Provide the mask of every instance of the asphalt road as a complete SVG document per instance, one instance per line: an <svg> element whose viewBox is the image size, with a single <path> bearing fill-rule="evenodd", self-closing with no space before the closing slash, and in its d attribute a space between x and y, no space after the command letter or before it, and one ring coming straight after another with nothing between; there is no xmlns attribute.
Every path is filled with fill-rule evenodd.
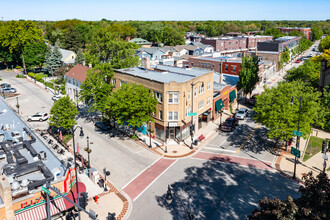
<svg viewBox="0 0 330 220"><path fill-rule="evenodd" d="M128 219L141 220L149 219L166 220L173 219L177 220L188 219L185 209L191 212L195 217L195 219L245 219L248 214L257 207L258 201L264 197L285 199L289 195L294 197L298 197L299 184L285 178L277 172L227 163L226 161L221 162L214 160L206 160L191 158L178 160L171 166L142 193L133 203L133 209ZM165 202L168 184L175 185L174 189L173 200L170 205Z"/></svg>
<svg viewBox="0 0 330 220"><path fill-rule="evenodd" d="M81 154L87 159L87 154L83 149L86 147L87 143L86 137L89 136L91 142L90 147L93 151L90 155L92 166L102 172L103 168L109 170L111 174L108 178L116 187L121 188L125 185L147 167L160 157L159 156L138 145L131 140L118 134L114 137L111 137L111 134L98 131L96 131L93 123L90 119L90 114L80 114L77 121L79 125L83 127L85 135L82 139L79 136L78 132L76 132L76 140L79 146ZM52 98L52 94L29 80L20 78L15 78L16 74L12 72L0 71L0 77L4 80L0 83L9 83L13 87L17 89L18 97L20 108L20 114L25 122L30 115L40 111L49 113L49 112L53 104ZM43 122L26 122L33 128L46 129L48 126L48 121ZM13 109L16 109L16 97L8 98L6 100Z"/></svg>

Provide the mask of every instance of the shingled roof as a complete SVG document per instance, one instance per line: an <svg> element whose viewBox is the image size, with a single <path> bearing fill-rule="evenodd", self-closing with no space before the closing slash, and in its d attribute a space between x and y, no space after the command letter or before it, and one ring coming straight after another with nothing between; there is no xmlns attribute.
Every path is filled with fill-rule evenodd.
<svg viewBox="0 0 330 220"><path fill-rule="evenodd" d="M80 65L82 64L78 64L76 65L65 74L66 76L77 80L81 82L84 82L87 77L87 73L88 67L86 66Z"/></svg>

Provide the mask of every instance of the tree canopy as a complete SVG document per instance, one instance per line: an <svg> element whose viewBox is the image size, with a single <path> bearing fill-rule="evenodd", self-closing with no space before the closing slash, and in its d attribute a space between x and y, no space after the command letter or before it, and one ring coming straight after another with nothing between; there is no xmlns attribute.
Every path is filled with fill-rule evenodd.
<svg viewBox="0 0 330 220"><path fill-rule="evenodd" d="M55 101L50 111L51 116L49 119L49 124L55 128L63 128L66 130L68 130L76 124L76 122L75 118L78 113L78 111L76 105L73 100L72 100L67 96L61 98L57 101Z"/></svg>
<svg viewBox="0 0 330 220"><path fill-rule="evenodd" d="M306 61L301 66L297 67L293 67L292 69L288 70L286 75L285 78L286 80L291 81L300 80L304 82L308 83L314 87L317 88L318 86L320 75L320 63L315 62L310 59Z"/></svg>
<svg viewBox="0 0 330 220"><path fill-rule="evenodd" d="M259 82L259 78L258 73L259 69L258 64L259 62L257 57L252 57L247 55L243 57L241 65L241 69L239 72L239 86L245 94L250 94L253 90L254 89L257 82Z"/></svg>
<svg viewBox="0 0 330 220"><path fill-rule="evenodd" d="M47 49L47 45L44 43L32 43L32 44L25 46L23 54L25 58L25 62L27 67L36 67L34 66L42 67L45 60L45 54Z"/></svg>
<svg viewBox="0 0 330 220"><path fill-rule="evenodd" d="M54 46L53 50L49 51L49 48L47 49L46 54L47 59L45 60L46 64L46 68L51 72L54 73L62 66L62 60L61 62L62 56L62 55L60 51L60 45L59 41L57 41Z"/></svg>
<svg viewBox="0 0 330 220"><path fill-rule="evenodd" d="M108 101L107 108L112 117L120 124L129 123L127 124L134 127L136 126L140 127L144 122L148 122L149 120L153 120L152 113L156 113L156 105L158 102L156 98L149 92L149 90L141 85L125 83L121 85L121 88L115 91Z"/></svg>
<svg viewBox="0 0 330 220"><path fill-rule="evenodd" d="M312 125L318 125L323 128L324 122L324 109L321 103L321 98L320 100L321 93L306 83L301 81L294 81L290 82L280 82L277 87L270 88L266 88L264 92L257 96L256 103L254 110L255 112L254 119L266 126L269 130L268 137L278 140L287 140L293 136L292 132L297 129L299 114L299 99L301 96L301 103L300 126L299 130L303 133L303 137L306 138L310 134ZM290 104L293 98L294 103Z"/></svg>
<svg viewBox="0 0 330 220"><path fill-rule="evenodd" d="M322 35L323 35L323 31L322 28L315 26L314 25L311 29L312 33L312 37L313 41L321 39Z"/></svg>
<svg viewBox="0 0 330 220"><path fill-rule="evenodd" d="M323 39L321 41L319 45L319 51L323 52L327 49L330 49L330 36L328 36Z"/></svg>

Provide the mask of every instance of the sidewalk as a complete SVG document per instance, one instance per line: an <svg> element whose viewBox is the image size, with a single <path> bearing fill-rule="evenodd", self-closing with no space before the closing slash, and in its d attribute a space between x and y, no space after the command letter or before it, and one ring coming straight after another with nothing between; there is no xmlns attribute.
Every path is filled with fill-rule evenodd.
<svg viewBox="0 0 330 220"><path fill-rule="evenodd" d="M323 171L323 160L321 151L306 161L304 162L302 161L303 157L306 152L307 146L307 141L301 138L300 141L301 158L299 158L296 167L296 176L298 180L301 180L303 175L308 173L312 171L314 176L318 175L319 173ZM290 153L290 149L296 144L292 143L291 147L288 146L288 151L283 150L277 160L275 165L277 170L278 170L289 177L293 177L294 165L294 156ZM330 133L325 132L321 130L314 130L311 135L316 137L316 131L317 131L317 137L324 138L330 138ZM330 167L330 164L327 160L327 168ZM330 171L326 171L327 174L330 175ZM328 155L329 157L329 152Z"/></svg>

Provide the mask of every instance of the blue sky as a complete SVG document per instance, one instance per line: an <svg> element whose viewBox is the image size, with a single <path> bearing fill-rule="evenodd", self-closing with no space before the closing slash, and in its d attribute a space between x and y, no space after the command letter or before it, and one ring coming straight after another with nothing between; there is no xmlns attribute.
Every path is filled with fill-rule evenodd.
<svg viewBox="0 0 330 220"><path fill-rule="evenodd" d="M60 20L77 18L83 20L100 20L103 18L110 20L323 20L330 19L330 0L245 0L165 0L121 0L123 1L113 0L59 0L55 1L43 0L1 0L0 16L5 20L17 20L21 19L30 20Z"/></svg>

